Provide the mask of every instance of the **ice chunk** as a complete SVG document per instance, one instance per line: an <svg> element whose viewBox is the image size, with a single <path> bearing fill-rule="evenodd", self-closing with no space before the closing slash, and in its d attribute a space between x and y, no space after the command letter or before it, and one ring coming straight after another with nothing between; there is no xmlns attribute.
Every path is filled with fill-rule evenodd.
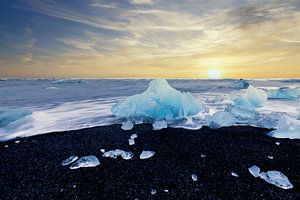
<svg viewBox="0 0 300 200"><path fill-rule="evenodd" d="M231 172L231 175L235 177L239 177L239 175L237 173L233 172Z"/></svg>
<svg viewBox="0 0 300 200"><path fill-rule="evenodd" d="M70 157L66 159L61 162L61 165L66 166L64 165L68 165L76 161L78 158L77 156L70 156Z"/></svg>
<svg viewBox="0 0 300 200"><path fill-rule="evenodd" d="M129 120L125 121L127 122L122 122L122 124L121 129L126 130L132 130L134 126L132 122Z"/></svg>
<svg viewBox="0 0 300 200"><path fill-rule="evenodd" d="M275 142L275 144L279 146L281 144L279 142Z"/></svg>
<svg viewBox="0 0 300 200"><path fill-rule="evenodd" d="M134 139L138 137L137 134L133 134L129 137L132 139Z"/></svg>
<svg viewBox="0 0 300 200"><path fill-rule="evenodd" d="M280 138L281 138L300 139L300 121L289 117L287 116L283 116L278 122L278 124L275 130L268 134L269 135L273 137Z"/></svg>
<svg viewBox="0 0 300 200"><path fill-rule="evenodd" d="M130 138L129 140L128 138L129 145L131 146L135 144L135 143L134 139Z"/></svg>
<svg viewBox="0 0 300 200"><path fill-rule="evenodd" d="M241 89L247 89L249 87L249 83L246 81L242 79L240 79L240 80L235 82L234 84L236 88Z"/></svg>
<svg viewBox="0 0 300 200"><path fill-rule="evenodd" d="M193 181L197 181L198 180L198 176L196 174L192 174L191 177Z"/></svg>
<svg viewBox="0 0 300 200"><path fill-rule="evenodd" d="M129 151L127 152L123 150L118 149L114 150L108 151L103 154L103 157L108 157L116 159L119 155L120 156L125 160L128 160L132 158L133 157L133 153Z"/></svg>
<svg viewBox="0 0 300 200"><path fill-rule="evenodd" d="M120 118L133 118L145 120L149 119L153 121L154 120L164 120L182 118L195 115L200 112L205 110L203 105L195 98L189 93L182 93L173 88L168 84L166 80L162 79L157 79L151 81L148 88L144 93L132 96L125 99L119 102L112 107L112 113L116 116Z"/></svg>
<svg viewBox="0 0 300 200"><path fill-rule="evenodd" d="M155 152L153 151L143 151L140 155L140 159L147 159L152 157L153 155L154 157Z"/></svg>
<svg viewBox="0 0 300 200"><path fill-rule="evenodd" d="M96 156L90 155L92 156L86 156L82 157L79 159L74 163L70 166L70 169L75 169L89 167L94 167L100 165L100 163Z"/></svg>
<svg viewBox="0 0 300 200"><path fill-rule="evenodd" d="M151 192L152 195L156 194L156 190L154 189L152 189Z"/></svg>
<svg viewBox="0 0 300 200"><path fill-rule="evenodd" d="M153 125L152 123L153 127L153 130L160 130L166 128L167 128L167 124L165 120L161 120L159 121L154 121Z"/></svg>
<svg viewBox="0 0 300 200"><path fill-rule="evenodd" d="M201 153L201 158L206 158L206 155L202 154Z"/></svg>
<svg viewBox="0 0 300 200"><path fill-rule="evenodd" d="M205 124L212 128L218 128L226 126L231 126L235 124L235 120L234 115L233 117L230 113L223 111L218 111L211 116L207 116L205 119Z"/></svg>
<svg viewBox="0 0 300 200"><path fill-rule="evenodd" d="M300 95L300 88L294 88L284 87L280 87L282 88L270 89L268 91L268 98L271 99L294 99L299 97Z"/></svg>
<svg viewBox="0 0 300 200"><path fill-rule="evenodd" d="M100 149L100 152L105 153L105 149Z"/></svg>
<svg viewBox="0 0 300 200"><path fill-rule="evenodd" d="M16 140L15 143L16 144L20 143L20 140Z"/></svg>
<svg viewBox="0 0 300 200"><path fill-rule="evenodd" d="M262 107L266 103L268 96L268 94L263 90L258 89L252 86L249 86L246 92L241 96L234 100L234 105L248 109L254 109L258 107Z"/></svg>
<svg viewBox="0 0 300 200"><path fill-rule="evenodd" d="M269 159L273 159L273 156L268 156Z"/></svg>
<svg viewBox="0 0 300 200"><path fill-rule="evenodd" d="M267 173L263 172L259 175L261 179L265 180L267 182L283 189L289 189L293 188L293 186L290 182L288 178L282 173L278 171L268 171Z"/></svg>
<svg viewBox="0 0 300 200"><path fill-rule="evenodd" d="M28 110L22 109L12 109L8 110L4 110L0 111L0 128L3 128L14 122L15 122L23 118L32 114L32 112Z"/></svg>
<svg viewBox="0 0 300 200"><path fill-rule="evenodd" d="M260 168L257 166L255 165L253 166L248 169L251 174L256 178L259 177L260 173Z"/></svg>
<svg viewBox="0 0 300 200"><path fill-rule="evenodd" d="M237 122L242 123L249 123L253 120L257 120L258 119L260 115L257 111L253 110L249 110L245 108L232 105L230 105L225 108L225 111L230 113L235 117Z"/></svg>

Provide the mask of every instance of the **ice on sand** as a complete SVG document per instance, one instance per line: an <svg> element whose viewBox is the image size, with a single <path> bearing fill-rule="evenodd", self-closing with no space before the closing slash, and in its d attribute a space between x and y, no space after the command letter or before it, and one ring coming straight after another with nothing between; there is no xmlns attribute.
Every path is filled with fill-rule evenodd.
<svg viewBox="0 0 300 200"><path fill-rule="evenodd" d="M134 139L138 137L137 134L133 134L129 137L132 139Z"/></svg>
<svg viewBox="0 0 300 200"><path fill-rule="evenodd" d="M68 165L76 161L78 158L77 156L70 156L70 157L66 159L61 162L61 165L66 166L64 165Z"/></svg>
<svg viewBox="0 0 300 200"><path fill-rule="evenodd" d="M165 120L161 120L159 121L154 121L153 125L152 123L153 127L153 130L160 130L166 128L167 128L167 124Z"/></svg>
<svg viewBox="0 0 300 200"><path fill-rule="evenodd" d="M242 95L236 99L234 101L234 105L238 105L237 106L249 109L255 109L255 108L264 106L268 98L268 95L264 90L258 89L252 86L249 86L246 92Z"/></svg>
<svg viewBox="0 0 300 200"><path fill-rule="evenodd" d="M233 172L231 172L231 175L235 177L239 177L239 175L237 173Z"/></svg>
<svg viewBox="0 0 300 200"><path fill-rule="evenodd" d="M260 168L255 165L249 168L249 172L255 177L259 177L267 182L283 189L289 189L293 188L293 186L290 182L289 180L282 172L276 171L260 172Z"/></svg>
<svg viewBox="0 0 300 200"><path fill-rule="evenodd" d="M153 151L143 151L140 155L140 159L147 159L152 157L153 155L154 157L155 152Z"/></svg>
<svg viewBox="0 0 300 200"><path fill-rule="evenodd" d="M79 159L74 163L70 166L70 169L75 169L89 167L94 167L100 165L100 163L96 156L90 155L92 156L86 156L82 157Z"/></svg>
<svg viewBox="0 0 300 200"><path fill-rule="evenodd" d="M226 113L227 112L228 112L234 116L237 121L237 122L242 123L248 123L254 120L257 120L260 116L260 115L257 111L253 110L249 110L245 108L237 106L231 105L230 105L225 108Z"/></svg>
<svg viewBox="0 0 300 200"><path fill-rule="evenodd" d="M198 176L196 174L192 174L191 177L193 181L197 181L198 180Z"/></svg>
<svg viewBox="0 0 300 200"><path fill-rule="evenodd" d="M212 128L218 128L226 126L231 126L235 124L235 119L233 115L225 111L218 111L211 116L207 116L205 119L205 124Z"/></svg>
<svg viewBox="0 0 300 200"><path fill-rule="evenodd" d="M127 122L122 122L122 124L121 129L126 130L132 130L134 126L134 124L129 120L125 121Z"/></svg>
<svg viewBox="0 0 300 200"><path fill-rule="evenodd" d="M268 134L269 135L273 137L280 138L281 138L300 139L300 121L292 118L288 116L282 116L277 123L277 125L276 130L275 130Z"/></svg>
<svg viewBox="0 0 300 200"><path fill-rule="evenodd" d="M123 150L119 149L115 149L115 150L108 151L103 154L103 157L108 157L116 159L119 155L120 156L125 160L128 160L132 158L133 157L133 153L129 151L127 152Z"/></svg>
<svg viewBox="0 0 300 200"><path fill-rule="evenodd" d="M271 184L272 184L283 189L289 189L293 188L293 186L290 182L288 178L282 173L278 171L270 171L266 172L263 172L260 174L260 178Z"/></svg>
<svg viewBox="0 0 300 200"><path fill-rule="evenodd" d="M155 79L150 82L148 89L144 93L131 96L119 102L112 107L112 113L116 116L120 118L133 118L145 120L162 120L175 119L182 118L195 115L200 112L205 110L204 106L190 93L183 93L171 87L166 80L162 79Z"/></svg>
<svg viewBox="0 0 300 200"><path fill-rule="evenodd" d="M248 169L251 174L256 178L259 177L260 173L260 168L257 166L255 165L253 166Z"/></svg>
<svg viewBox="0 0 300 200"><path fill-rule="evenodd" d="M130 146L131 146L135 144L135 140L131 138L129 139L128 140Z"/></svg>

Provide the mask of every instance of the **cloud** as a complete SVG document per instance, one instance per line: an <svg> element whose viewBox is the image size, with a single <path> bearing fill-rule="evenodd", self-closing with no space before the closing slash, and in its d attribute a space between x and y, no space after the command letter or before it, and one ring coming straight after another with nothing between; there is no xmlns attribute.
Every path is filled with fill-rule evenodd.
<svg viewBox="0 0 300 200"><path fill-rule="evenodd" d="M33 58L33 54L32 53L28 53L26 54L21 56L20 58L20 62L23 63L27 63L31 62Z"/></svg>
<svg viewBox="0 0 300 200"><path fill-rule="evenodd" d="M154 2L154 0L130 0L131 3L136 4L153 4Z"/></svg>

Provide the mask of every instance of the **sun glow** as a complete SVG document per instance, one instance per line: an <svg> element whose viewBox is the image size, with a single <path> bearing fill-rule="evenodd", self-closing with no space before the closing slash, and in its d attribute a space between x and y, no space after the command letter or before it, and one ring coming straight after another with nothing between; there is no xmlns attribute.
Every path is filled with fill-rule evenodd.
<svg viewBox="0 0 300 200"><path fill-rule="evenodd" d="M220 70L215 69L213 70L209 70L208 73L208 77L212 79L216 79L220 78L220 74L221 76L220 71Z"/></svg>

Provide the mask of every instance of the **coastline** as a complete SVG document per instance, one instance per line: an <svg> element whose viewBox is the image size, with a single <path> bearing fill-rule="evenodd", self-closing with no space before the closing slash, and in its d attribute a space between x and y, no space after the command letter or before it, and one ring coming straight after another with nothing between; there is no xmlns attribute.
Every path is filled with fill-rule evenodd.
<svg viewBox="0 0 300 200"><path fill-rule="evenodd" d="M300 195L300 140L280 139L270 137L265 134L271 130L246 126L225 127L218 129L211 129L204 127L199 130L190 130L169 128L153 132L151 124L135 125L134 130L126 131L121 130L119 125L98 127L33 136L28 138L21 138L12 141L0 143L0 184L1 190L0 199L242 199L246 197L250 199L299 199ZM283 172L295 187L289 190L284 190L252 176L247 170L253 165L258 165L263 171L276 170ZM73 170L61 165L61 161L72 155L81 156L95 155L100 161L100 165L93 168L84 168ZM103 158L100 149L111 150L116 149L131 150L135 156L130 160ZM151 150L157 152L151 159L141 160L137 157L143 150ZM134 133L138 135L135 146L128 146L128 138ZM198 181L192 181L191 174L197 174ZM232 176L231 172L237 173L239 177ZM152 189L156 189L156 194L151 194ZM273 155L273 160L267 157ZM21 141L15 144L16 140Z"/></svg>

